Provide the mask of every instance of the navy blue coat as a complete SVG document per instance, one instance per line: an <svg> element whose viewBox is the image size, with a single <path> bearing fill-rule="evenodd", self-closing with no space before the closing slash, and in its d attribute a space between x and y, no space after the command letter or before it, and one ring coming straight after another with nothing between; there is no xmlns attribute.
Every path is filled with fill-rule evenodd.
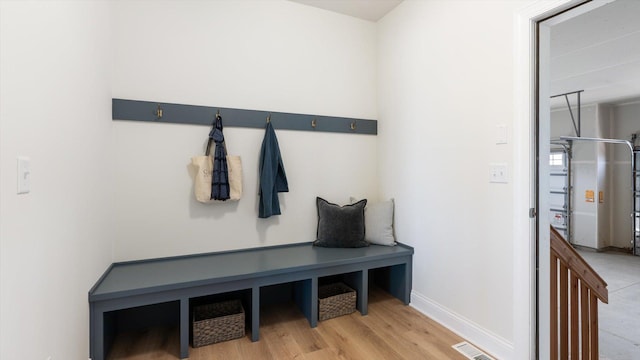
<svg viewBox="0 0 640 360"><path fill-rule="evenodd" d="M280 215L281 213L278 195L279 192L289 192L288 184L284 167L276 135L272 125L268 122L266 128L265 136L263 140L259 162L260 180L259 218L267 218L273 215Z"/></svg>

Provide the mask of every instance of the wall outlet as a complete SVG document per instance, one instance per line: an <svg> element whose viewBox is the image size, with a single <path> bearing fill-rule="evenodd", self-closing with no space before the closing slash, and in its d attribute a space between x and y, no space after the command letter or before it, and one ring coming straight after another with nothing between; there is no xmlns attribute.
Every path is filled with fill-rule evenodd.
<svg viewBox="0 0 640 360"><path fill-rule="evenodd" d="M493 163L488 167L490 167L489 172L489 183L508 183L508 165L505 163Z"/></svg>

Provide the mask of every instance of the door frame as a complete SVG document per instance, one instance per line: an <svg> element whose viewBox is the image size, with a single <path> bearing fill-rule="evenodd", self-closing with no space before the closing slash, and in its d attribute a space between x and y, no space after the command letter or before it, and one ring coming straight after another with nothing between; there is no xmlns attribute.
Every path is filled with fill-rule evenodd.
<svg viewBox="0 0 640 360"><path fill-rule="evenodd" d="M539 79L549 79L549 47L550 27L616 0L538 0L516 13L515 24L515 93L514 135L514 232L514 358L523 359L547 358L550 351L550 266L550 251L543 251L550 248L550 222L548 217L549 205L548 196L538 196L549 192L549 183L541 180L549 176L549 129L550 125L549 84Z"/></svg>
<svg viewBox="0 0 640 360"><path fill-rule="evenodd" d="M513 322L514 344L514 359L539 359L541 354L549 354L550 350L549 331L550 323L549 278L549 266L538 266L538 264L548 264L550 256L548 251L537 252L537 248L549 249L549 231L538 231L549 227L548 210L548 200L537 195L545 190L540 188L539 175L541 171L538 159L541 155L538 143L540 137L539 120L539 107L544 101L548 110L548 89L539 89L540 64L539 41L539 32L549 30L538 26L540 22L590 0L539 0L516 12L514 25L515 29L514 120L513 130L514 142L513 169L514 187L514 228L513 287L514 311ZM542 64L543 75L548 69L548 64Z"/></svg>

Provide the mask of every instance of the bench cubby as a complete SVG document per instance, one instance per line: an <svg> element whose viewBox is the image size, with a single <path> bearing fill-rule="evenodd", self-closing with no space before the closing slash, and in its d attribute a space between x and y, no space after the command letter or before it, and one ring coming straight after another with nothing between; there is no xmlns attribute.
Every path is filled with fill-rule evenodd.
<svg viewBox="0 0 640 360"><path fill-rule="evenodd" d="M252 294L251 289L245 289L241 290L212 294L190 298L189 301L189 319L194 319L194 309L198 306L222 302L232 300L239 300L241 303L245 313L245 332L251 333L251 314ZM190 322L189 331L189 343L193 344L193 327Z"/></svg>
<svg viewBox="0 0 640 360"><path fill-rule="evenodd" d="M161 312L166 313L167 321L178 323L180 338L180 358L189 358L190 322L193 306L201 302L232 297L241 298L246 316L246 327L253 341L259 341L260 307L273 302L291 301L297 305L308 320L311 327L316 327L318 320L318 283L339 279L357 291L357 309L363 316L368 312L367 300L370 281L378 283L406 304L410 302L413 248L402 244L392 247L372 245L364 248L326 248L314 247L310 242L287 245L176 257L117 263L112 264L89 292L90 316L90 357L94 360L104 360L115 334L126 322L136 318L145 319L151 314Z"/></svg>

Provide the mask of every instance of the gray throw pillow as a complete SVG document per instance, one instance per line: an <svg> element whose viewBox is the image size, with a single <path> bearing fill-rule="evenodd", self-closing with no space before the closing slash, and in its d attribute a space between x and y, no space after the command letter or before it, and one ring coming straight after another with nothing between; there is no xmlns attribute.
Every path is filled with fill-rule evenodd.
<svg viewBox="0 0 640 360"><path fill-rule="evenodd" d="M390 246L396 245L393 226L394 212L394 200L392 200L375 203L368 203L365 209L365 229L366 235L365 240L371 244ZM357 199L351 197L349 202L355 203Z"/></svg>
<svg viewBox="0 0 640 360"><path fill-rule="evenodd" d="M349 205L341 206L331 203L319 197L316 200L318 216L317 239L313 245L324 247L341 247L352 248L369 246L365 239L364 209L368 200L365 199Z"/></svg>

